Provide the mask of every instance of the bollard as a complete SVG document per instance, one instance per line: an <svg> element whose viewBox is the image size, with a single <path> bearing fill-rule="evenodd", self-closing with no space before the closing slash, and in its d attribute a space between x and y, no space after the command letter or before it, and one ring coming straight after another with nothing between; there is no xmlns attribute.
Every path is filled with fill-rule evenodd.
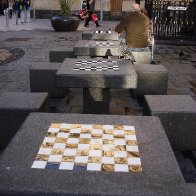
<svg viewBox="0 0 196 196"><path fill-rule="evenodd" d="M35 22L35 9L33 9L33 19Z"/></svg>
<svg viewBox="0 0 196 196"><path fill-rule="evenodd" d="M16 25L18 25L18 12L16 10Z"/></svg>
<svg viewBox="0 0 196 196"><path fill-rule="evenodd" d="M9 27L9 10L7 9L5 10L6 22L6 27Z"/></svg>
<svg viewBox="0 0 196 196"><path fill-rule="evenodd" d="M24 23L28 22L27 21L27 10L25 6L24 8Z"/></svg>

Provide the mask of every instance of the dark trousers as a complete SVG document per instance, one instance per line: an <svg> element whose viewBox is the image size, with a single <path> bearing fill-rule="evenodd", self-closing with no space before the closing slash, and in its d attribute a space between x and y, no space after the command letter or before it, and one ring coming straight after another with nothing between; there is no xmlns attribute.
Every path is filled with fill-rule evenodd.
<svg viewBox="0 0 196 196"><path fill-rule="evenodd" d="M86 18L85 25L83 26L86 26L90 24L88 23L92 20L92 16L93 12L89 12L89 16ZM99 26L98 21L95 21L96 26Z"/></svg>

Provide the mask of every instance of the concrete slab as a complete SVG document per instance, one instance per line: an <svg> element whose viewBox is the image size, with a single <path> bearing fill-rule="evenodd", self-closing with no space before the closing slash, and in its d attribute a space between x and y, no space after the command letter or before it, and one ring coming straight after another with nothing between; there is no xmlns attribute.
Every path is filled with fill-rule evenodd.
<svg viewBox="0 0 196 196"><path fill-rule="evenodd" d="M28 115L32 112L47 112L49 111L48 98L48 93L40 93L20 92L4 92L0 97L0 150L6 149L5 148L24 121Z"/></svg>
<svg viewBox="0 0 196 196"><path fill-rule="evenodd" d="M120 56L119 49L119 42L117 41L105 41L83 40L79 40L74 47L74 55L77 56Z"/></svg>
<svg viewBox="0 0 196 196"><path fill-rule="evenodd" d="M66 59L63 64L57 72L56 75L56 86L59 87L85 88L91 87L98 88L123 88L127 89L132 88L136 88L137 84L137 75L131 62L129 61L103 59L105 60L81 59Z"/></svg>
<svg viewBox="0 0 196 196"><path fill-rule="evenodd" d="M187 188L171 148L160 122L158 118L154 117L136 117L100 115L56 114L51 114L33 113L28 118L7 148L2 154L0 158L0 195L7 195L13 194L22 195L67 195L71 194L92 195L179 195L191 195ZM64 170L32 169L31 166L34 161L44 137L51 123L59 123L106 124L108 125L117 124L134 126L136 133L143 171L130 173L118 172L107 172Z"/></svg>
<svg viewBox="0 0 196 196"><path fill-rule="evenodd" d="M145 114L159 117L162 123L168 137L172 146L175 150L196 150L196 129L195 131L196 125L196 102L191 96L187 95L154 95L156 96L150 95L145 95L146 109L145 107L144 114Z"/></svg>
<svg viewBox="0 0 196 196"><path fill-rule="evenodd" d="M114 31L108 30L88 30L90 31L86 31L82 33L82 39L85 40L98 40L107 41L111 40L114 41L118 41L119 37L118 33Z"/></svg>

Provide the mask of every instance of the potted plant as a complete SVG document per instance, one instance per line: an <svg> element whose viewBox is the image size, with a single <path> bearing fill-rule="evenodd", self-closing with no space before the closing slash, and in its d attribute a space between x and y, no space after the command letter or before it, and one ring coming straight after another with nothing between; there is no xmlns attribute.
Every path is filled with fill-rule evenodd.
<svg viewBox="0 0 196 196"><path fill-rule="evenodd" d="M71 8L73 4L73 1L71 0L59 0L61 10L59 15L56 15L51 18L51 22L52 26L53 27L55 31L76 31L79 25L80 21L80 19L78 17L74 16L71 15Z"/></svg>

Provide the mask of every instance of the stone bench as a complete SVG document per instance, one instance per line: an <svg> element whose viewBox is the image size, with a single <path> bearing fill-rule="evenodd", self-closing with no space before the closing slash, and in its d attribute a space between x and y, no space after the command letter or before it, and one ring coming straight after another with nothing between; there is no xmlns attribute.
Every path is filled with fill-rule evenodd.
<svg viewBox="0 0 196 196"><path fill-rule="evenodd" d="M68 93L68 89L66 88L57 88L55 85L55 74L62 64L60 63L40 62L42 63L37 63L31 67L29 72L30 82L30 86L31 92L48 92L50 97L57 98L62 98Z"/></svg>
<svg viewBox="0 0 196 196"><path fill-rule="evenodd" d="M169 140L174 150L196 150L196 103L192 98L191 96L187 95L154 95L156 96L150 95L145 95L145 100L146 104L144 111L144 115L148 115L157 116L159 117L165 130Z"/></svg>
<svg viewBox="0 0 196 196"><path fill-rule="evenodd" d="M163 65L162 65L143 64L139 65L134 65L135 70L138 76L138 83L137 88L132 90L131 92L133 96L134 97L139 98L143 98L144 95L163 95L167 94L168 78L168 72L164 67Z"/></svg>
<svg viewBox="0 0 196 196"><path fill-rule="evenodd" d="M191 195L184 180L175 157L160 121L157 117L142 117L112 115L100 115L36 113L32 113L28 117L1 156L0 163L0 195L58 195L76 195L80 192L80 195L148 195L154 196L161 195ZM114 137L115 133L110 128L117 124L119 128L123 125L132 130L130 135L126 135L126 148L121 144L125 140L118 134ZM67 133L58 131L69 131L68 124L75 124L78 128L73 130L72 138L66 138ZM81 129L78 126L81 124L85 125L83 131L91 134L78 134ZM103 130L102 125L108 125L104 128L110 130L110 134L103 134ZM92 134L91 129L92 124L100 128L92 130L100 134ZM130 133L121 129L121 134ZM116 148L112 148L110 144L114 147L112 141L116 144ZM96 137L100 138L100 135L106 139L95 139ZM89 151L89 146L93 149L102 149ZM51 134L46 138L49 129ZM78 148L87 150L77 150ZM108 147L110 150L107 154ZM130 167L125 167L129 164ZM124 160L128 158L127 162ZM85 156L89 153L89 156ZM85 142L85 144L80 143Z"/></svg>
<svg viewBox="0 0 196 196"><path fill-rule="evenodd" d="M148 46L147 48L143 49L138 49L138 51L132 51L132 55L133 55L135 60L134 64L150 64L151 58L151 52Z"/></svg>
<svg viewBox="0 0 196 196"><path fill-rule="evenodd" d="M60 51L53 50L55 51L49 51L49 58L50 62L58 62L60 63L64 61L66 57L67 58L75 58L74 53L73 51L66 51L58 50Z"/></svg>
<svg viewBox="0 0 196 196"><path fill-rule="evenodd" d="M41 93L19 92L4 92L0 97L0 150L3 150L7 145L10 141L27 116L32 112L47 112L49 111L48 100L48 93Z"/></svg>

